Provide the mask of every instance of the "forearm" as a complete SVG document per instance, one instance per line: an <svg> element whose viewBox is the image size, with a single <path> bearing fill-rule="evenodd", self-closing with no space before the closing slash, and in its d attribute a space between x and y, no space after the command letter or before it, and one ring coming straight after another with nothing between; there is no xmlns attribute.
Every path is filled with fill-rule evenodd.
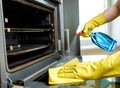
<svg viewBox="0 0 120 88"><path fill-rule="evenodd" d="M109 22L113 20L119 16L120 14L120 0L118 0L116 3L104 11L103 14L106 18L106 22Z"/></svg>

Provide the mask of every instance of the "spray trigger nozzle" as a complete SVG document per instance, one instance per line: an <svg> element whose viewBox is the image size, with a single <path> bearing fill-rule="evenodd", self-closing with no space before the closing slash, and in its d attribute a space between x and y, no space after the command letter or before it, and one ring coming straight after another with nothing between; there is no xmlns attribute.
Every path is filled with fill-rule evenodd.
<svg viewBox="0 0 120 88"><path fill-rule="evenodd" d="M82 34L83 32L84 25L78 25L78 27L76 31L76 35Z"/></svg>

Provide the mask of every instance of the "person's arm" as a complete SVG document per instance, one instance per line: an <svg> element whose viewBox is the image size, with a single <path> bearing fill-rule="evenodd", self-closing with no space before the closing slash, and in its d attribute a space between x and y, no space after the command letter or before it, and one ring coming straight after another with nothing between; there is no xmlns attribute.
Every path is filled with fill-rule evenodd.
<svg viewBox="0 0 120 88"><path fill-rule="evenodd" d="M91 80L104 78L109 77L116 77L120 76L120 51L118 52L117 52L107 57L97 61L86 62L82 62L72 66L62 66L58 71L58 77L63 78L74 79L87 80Z"/></svg>
<svg viewBox="0 0 120 88"><path fill-rule="evenodd" d="M106 20L106 22L109 22L113 20L120 15L120 0L118 0L116 3L104 11L103 14L105 16Z"/></svg>
<svg viewBox="0 0 120 88"><path fill-rule="evenodd" d="M116 3L107 9L102 13L99 14L87 22L84 26L84 28L81 34L80 35L84 37L90 37L91 36L91 32L92 30L93 32L94 28L99 27L99 26L104 24L113 20L120 15L120 0L118 0Z"/></svg>

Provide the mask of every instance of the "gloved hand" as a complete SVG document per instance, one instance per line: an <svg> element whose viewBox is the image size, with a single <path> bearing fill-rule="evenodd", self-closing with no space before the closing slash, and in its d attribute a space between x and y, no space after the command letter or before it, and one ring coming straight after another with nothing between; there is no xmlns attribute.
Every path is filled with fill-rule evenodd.
<svg viewBox="0 0 120 88"><path fill-rule="evenodd" d="M97 62L97 61L93 63L87 62L80 63L72 66L66 66L62 68L58 71L58 77L63 78L65 78L72 79L70 78L75 79L80 79L87 80L90 79L88 80L93 79L91 80L95 79L99 79L97 78L101 77L101 73L105 71L101 70L103 69L98 66L102 65L98 63L100 62Z"/></svg>
<svg viewBox="0 0 120 88"><path fill-rule="evenodd" d="M105 23L106 23L106 19L104 15L101 13L100 14L93 18L85 24L83 31L82 30L81 36L86 37L90 37L91 35L91 30L92 32L94 28L99 26Z"/></svg>
<svg viewBox="0 0 120 88"><path fill-rule="evenodd" d="M71 66L66 66L61 68L58 72L58 77L62 78L75 79L91 80L103 78L108 77L115 77L120 76L120 51L116 53L109 56L98 61L89 62L85 62L79 63L75 65Z"/></svg>
<svg viewBox="0 0 120 88"><path fill-rule="evenodd" d="M80 63L78 59L79 58L74 58L65 64L61 66L54 68L50 68L48 72L49 72L49 84L67 84L68 83L73 84L71 83L75 84L73 83L77 84L75 83L80 83L84 81L85 80L79 79L74 79L60 78L58 77L57 74L59 70L60 69L64 67L62 66L72 66L76 64Z"/></svg>

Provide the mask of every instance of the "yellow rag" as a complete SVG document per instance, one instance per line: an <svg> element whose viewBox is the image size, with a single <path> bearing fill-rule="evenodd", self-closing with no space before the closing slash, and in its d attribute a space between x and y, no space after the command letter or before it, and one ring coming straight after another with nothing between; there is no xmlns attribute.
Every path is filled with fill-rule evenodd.
<svg viewBox="0 0 120 88"><path fill-rule="evenodd" d="M72 58L74 59L70 61L62 66L54 68L50 68L49 71L49 84L63 84L72 83L81 82L85 81L81 79L75 79L71 78L67 79L69 78L60 78L56 75L58 75L58 71L64 66L70 66L80 63L78 59L76 58Z"/></svg>

